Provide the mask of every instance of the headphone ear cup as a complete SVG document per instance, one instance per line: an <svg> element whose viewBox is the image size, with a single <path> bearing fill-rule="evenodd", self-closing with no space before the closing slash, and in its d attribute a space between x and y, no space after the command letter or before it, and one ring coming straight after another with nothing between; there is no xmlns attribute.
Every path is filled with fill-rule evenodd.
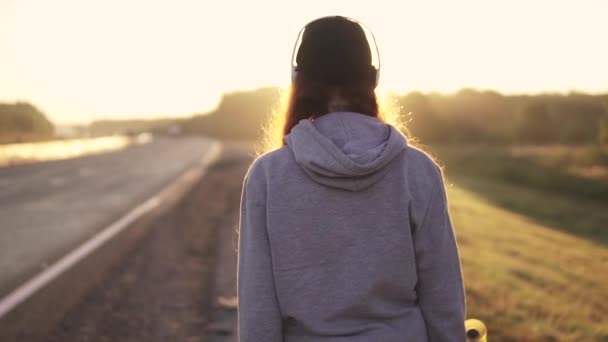
<svg viewBox="0 0 608 342"><path fill-rule="evenodd" d="M376 70L375 73L375 89L378 86L379 82L380 75L380 71L378 70Z"/></svg>
<svg viewBox="0 0 608 342"><path fill-rule="evenodd" d="M380 75L379 70L372 66L370 72L370 81L373 82L375 88L378 86L379 82L379 77Z"/></svg>

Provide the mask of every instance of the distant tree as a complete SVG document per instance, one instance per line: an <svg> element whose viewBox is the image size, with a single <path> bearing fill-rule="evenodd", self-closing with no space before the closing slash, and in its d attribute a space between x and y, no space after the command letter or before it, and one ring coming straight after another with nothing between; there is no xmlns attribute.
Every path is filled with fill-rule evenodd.
<svg viewBox="0 0 608 342"><path fill-rule="evenodd" d="M412 92L400 98L399 99L404 113L401 115L406 115L409 122L408 121L407 127L414 137L425 143L436 142L447 140L441 120L426 96L419 92Z"/></svg>
<svg viewBox="0 0 608 342"><path fill-rule="evenodd" d="M250 91L229 93L224 95L217 109L209 113L194 116L190 119L185 121L183 126L185 133L192 134L202 134L217 138L232 139L257 139L263 136L262 128L264 121L271 112L272 108L279 100L279 88L268 87Z"/></svg>
<svg viewBox="0 0 608 342"><path fill-rule="evenodd" d="M599 120L598 129L597 142L601 144L608 144L608 117L606 116L605 116Z"/></svg>
<svg viewBox="0 0 608 342"><path fill-rule="evenodd" d="M444 136L447 141L456 142L505 142L511 139L513 134L512 113L513 112L510 99L494 91L479 91L474 89L466 88L452 94L445 95L437 93L431 93L426 96L437 116L443 124Z"/></svg>
<svg viewBox="0 0 608 342"><path fill-rule="evenodd" d="M517 131L520 142L531 143L547 143L552 141L554 130L553 132L554 123L549 112L549 108L546 102L541 100L534 100L524 106L518 114L517 119Z"/></svg>
<svg viewBox="0 0 608 342"><path fill-rule="evenodd" d="M0 104L0 143L8 143L48 139L54 135L54 126L40 110L31 104L24 102L18 102L10 104Z"/></svg>
<svg viewBox="0 0 608 342"><path fill-rule="evenodd" d="M599 126L598 122L606 112L605 107L600 98L584 94L576 93L572 93L567 96L553 96L548 102L550 107L550 111L555 123L555 141L567 144L592 143L597 139Z"/></svg>

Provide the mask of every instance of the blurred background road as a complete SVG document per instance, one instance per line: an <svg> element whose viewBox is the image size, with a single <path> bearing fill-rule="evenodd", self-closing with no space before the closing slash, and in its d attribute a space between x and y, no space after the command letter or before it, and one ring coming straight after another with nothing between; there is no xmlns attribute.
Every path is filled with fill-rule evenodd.
<svg viewBox="0 0 608 342"><path fill-rule="evenodd" d="M145 237L68 313L43 340L47 342L80 341L181 341L236 342L236 308L237 226L242 180L252 159L251 150L239 143L223 142L222 154L207 170L204 176L179 202L174 209L153 221Z"/></svg>
<svg viewBox="0 0 608 342"><path fill-rule="evenodd" d="M0 297L9 291L46 267L51 263L129 211L136 205L153 195L204 156L213 140L202 138L160 139L141 145L134 145L116 152L65 160L0 168L0 270Z"/></svg>

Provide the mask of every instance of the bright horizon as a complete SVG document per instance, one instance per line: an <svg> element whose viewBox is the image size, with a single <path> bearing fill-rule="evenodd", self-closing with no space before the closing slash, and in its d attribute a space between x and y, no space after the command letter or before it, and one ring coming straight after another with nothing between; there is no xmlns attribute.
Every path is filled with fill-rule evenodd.
<svg viewBox="0 0 608 342"><path fill-rule="evenodd" d="M210 111L217 105L223 93L269 86L286 86L289 82L289 63L293 46L298 32L304 24L320 16L335 14L350 16L365 23L376 36L382 63L380 90L401 93L417 90L424 91L452 92L462 88L491 89L505 94L578 91L594 93L608 92L608 45L604 43L608 25L608 1L459 1L402 1L397 5L390 1L352 2L347 1L292 3L281 1L219 1L210 6L200 1L102 1L56 0L51 2L30 0L0 0L0 102L27 101L38 107L56 123L83 123L102 118L147 118L188 115Z"/></svg>

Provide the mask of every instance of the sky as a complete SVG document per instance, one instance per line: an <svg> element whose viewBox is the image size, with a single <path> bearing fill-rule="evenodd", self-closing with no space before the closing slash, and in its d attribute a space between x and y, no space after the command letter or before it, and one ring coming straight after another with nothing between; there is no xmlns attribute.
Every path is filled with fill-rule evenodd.
<svg viewBox="0 0 608 342"><path fill-rule="evenodd" d="M290 79L290 62L293 45L301 28L309 21L324 15L345 15L364 22L375 35L382 62L379 91L403 93L415 90L452 92L465 87L496 90L505 93L529 93L583 91L593 93L608 92L608 19L608 0L559 0L359 1L252 1L52 0L0 0L0 102L28 101L46 113L52 121L62 123L84 123L101 118L150 118L166 116L184 116L212 111L224 92L253 89L264 86L288 86Z"/></svg>

